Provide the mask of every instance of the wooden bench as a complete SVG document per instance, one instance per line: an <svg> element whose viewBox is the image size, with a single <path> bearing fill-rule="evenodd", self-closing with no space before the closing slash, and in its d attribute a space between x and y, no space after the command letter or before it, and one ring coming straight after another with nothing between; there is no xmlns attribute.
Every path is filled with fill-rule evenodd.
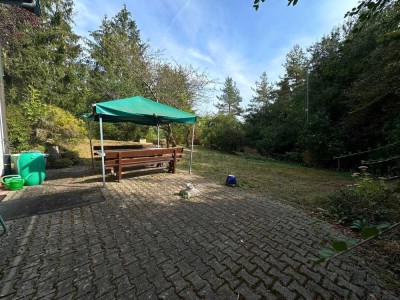
<svg viewBox="0 0 400 300"><path fill-rule="evenodd" d="M105 154L105 169L116 173L118 177L118 181L120 181L122 177L122 171L129 168L138 167L142 167L156 169L164 169L164 164L167 164L168 172L175 173L177 163L182 156L183 152L183 148L161 148L157 149L151 149L135 150L131 151L127 150L121 151L116 150L106 151Z"/></svg>

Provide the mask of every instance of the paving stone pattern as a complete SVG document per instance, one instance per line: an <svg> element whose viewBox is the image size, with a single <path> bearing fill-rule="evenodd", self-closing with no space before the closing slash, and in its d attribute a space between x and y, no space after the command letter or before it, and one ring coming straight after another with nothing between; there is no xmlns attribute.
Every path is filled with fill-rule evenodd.
<svg viewBox="0 0 400 300"><path fill-rule="evenodd" d="M111 182L102 190L100 177L66 173L37 187L29 187L22 191L9 193L4 201L14 201L52 195L55 201L61 196L84 197L84 193L72 193L76 188L92 190L97 187L106 199L102 202L40 214L35 213L27 217L8 221L10 233L0 238L0 299L398 299L385 289L362 258L348 255L323 265L313 266L309 261L323 242L344 237L328 224L309 225L314 219L298 208L216 183L180 171L174 175L161 173L123 179L121 183ZM177 194L186 182L192 182L201 192L201 196L187 200L181 199Z"/></svg>

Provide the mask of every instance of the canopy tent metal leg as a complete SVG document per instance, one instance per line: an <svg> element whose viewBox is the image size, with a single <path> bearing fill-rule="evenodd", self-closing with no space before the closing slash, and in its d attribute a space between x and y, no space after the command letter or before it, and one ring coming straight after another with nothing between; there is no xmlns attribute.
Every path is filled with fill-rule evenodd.
<svg viewBox="0 0 400 300"><path fill-rule="evenodd" d="M190 158L189 173L190 175L192 172L192 163L193 153L194 139L195 127L195 123L193 124L192 135L191 147Z"/></svg>
<svg viewBox="0 0 400 300"><path fill-rule="evenodd" d="M105 157L104 146L103 133L103 129L102 118L101 116L99 117L100 133L101 149L102 167L103 186L104 188L105 186Z"/></svg>

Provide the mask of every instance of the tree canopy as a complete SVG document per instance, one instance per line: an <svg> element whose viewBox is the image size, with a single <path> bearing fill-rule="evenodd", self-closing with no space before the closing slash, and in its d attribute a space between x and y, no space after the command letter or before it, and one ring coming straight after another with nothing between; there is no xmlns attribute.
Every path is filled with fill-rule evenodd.
<svg viewBox="0 0 400 300"><path fill-rule="evenodd" d="M369 154L368 150L399 142L400 125L399 97L400 85L399 68L400 54L399 31L395 21L398 17L399 3L389 7L377 18L372 19L364 26L362 31L354 32L352 28L360 26L361 19L354 23L345 23L342 27L337 28L307 49L307 54L297 45L286 55L285 73L275 85L273 101L259 107L245 118L246 143L265 154L285 158L293 159L319 165L331 165L336 163L334 157L350 153L367 152L364 156L350 156L341 166L351 166L362 158L367 159L391 158L399 149L394 146L382 152L373 152ZM307 97L309 101L309 118L307 122L305 107Z"/></svg>
<svg viewBox="0 0 400 300"><path fill-rule="evenodd" d="M150 44L142 40L139 28L125 5L115 16L104 18L97 29L90 33L90 38L79 37L73 30L74 1L68 0L59 0L53 1L43 0L41 3L42 13L39 18L32 13L16 6L0 5L0 38L3 44L3 54L6 91L7 118L10 125L10 139L15 149L34 147L39 140L37 134L29 135L13 120L26 112L18 112L17 107L27 102L27 90L37 91L36 103L43 103L43 109L30 124L39 130L44 123L38 121L44 118L55 118L61 109L76 117L89 110L91 103L139 95L192 112L199 103L207 101L209 86L212 82L204 71L165 60L159 51L152 50ZM109 124L105 126L107 137L117 139L137 139L141 137L153 138L155 133L149 128L131 124ZM183 142L186 138L186 132L176 127L178 138ZM56 113L45 115L48 109ZM45 124L57 124L52 121Z"/></svg>

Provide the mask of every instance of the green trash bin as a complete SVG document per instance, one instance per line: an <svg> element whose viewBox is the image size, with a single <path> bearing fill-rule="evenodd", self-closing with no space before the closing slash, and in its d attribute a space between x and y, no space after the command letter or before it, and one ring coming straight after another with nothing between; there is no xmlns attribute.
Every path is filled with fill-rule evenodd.
<svg viewBox="0 0 400 300"><path fill-rule="evenodd" d="M25 152L22 152L19 156L17 161L17 165L16 169L19 175L25 180L25 184L29 186L40 185L44 180L46 175L46 171L45 169L46 163L44 155L38 151L29 151Z"/></svg>

